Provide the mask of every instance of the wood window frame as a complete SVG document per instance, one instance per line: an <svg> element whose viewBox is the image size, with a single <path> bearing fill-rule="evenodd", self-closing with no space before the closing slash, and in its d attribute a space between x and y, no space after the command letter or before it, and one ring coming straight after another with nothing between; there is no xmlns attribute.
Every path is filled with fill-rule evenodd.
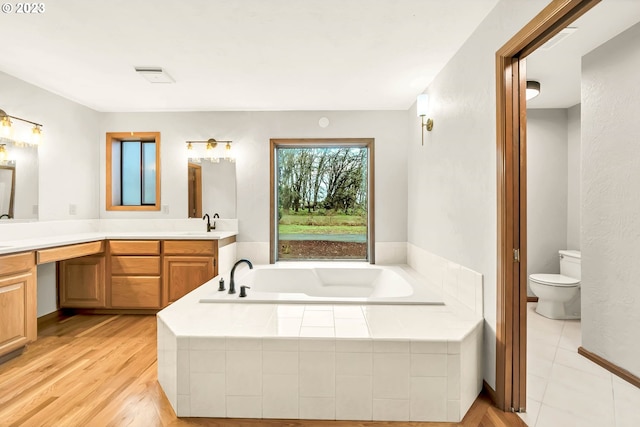
<svg viewBox="0 0 640 427"><path fill-rule="evenodd" d="M161 208L161 181L160 132L111 132L106 134L106 211L159 211ZM121 142L123 141L141 141L145 142L154 141L156 146L155 152L156 158L156 177L155 181L156 189L156 200L154 205L142 205L138 206L122 205L113 205L113 192L112 155L112 147L114 142Z"/></svg>
<svg viewBox="0 0 640 427"><path fill-rule="evenodd" d="M496 52L497 200L497 278L496 379L495 404L504 411L524 411L526 407L526 323L527 283L526 216L527 209L526 190L526 81L525 58L567 26L602 0L553 0L501 48ZM519 250L519 262L515 260L514 250Z"/></svg>
<svg viewBox="0 0 640 427"><path fill-rule="evenodd" d="M274 264L277 259L276 230L277 224L277 202L275 199L275 190L277 169L275 164L276 160L276 149L280 147L299 148L351 146L367 148L368 174L368 224L367 228L368 260L369 264L375 264L375 161L374 148L375 142L374 138L308 138L304 139L270 139L270 263Z"/></svg>

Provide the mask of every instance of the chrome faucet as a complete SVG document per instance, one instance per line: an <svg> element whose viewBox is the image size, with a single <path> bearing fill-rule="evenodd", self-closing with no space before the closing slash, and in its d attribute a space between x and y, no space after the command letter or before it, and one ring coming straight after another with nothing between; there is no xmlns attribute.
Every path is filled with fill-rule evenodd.
<svg viewBox="0 0 640 427"><path fill-rule="evenodd" d="M243 263L247 263L250 269L253 269L253 266L251 262L247 259L239 259L234 265L231 271L230 276L229 294L234 294L236 293L235 288L235 281L234 277L236 268L239 264Z"/></svg>
<svg viewBox="0 0 640 427"><path fill-rule="evenodd" d="M214 220L213 226L211 225L210 218L209 214L205 214L202 219L204 220L206 217L207 221L207 232L211 232L211 230L215 230L216 226ZM215 219L215 214L214 217Z"/></svg>

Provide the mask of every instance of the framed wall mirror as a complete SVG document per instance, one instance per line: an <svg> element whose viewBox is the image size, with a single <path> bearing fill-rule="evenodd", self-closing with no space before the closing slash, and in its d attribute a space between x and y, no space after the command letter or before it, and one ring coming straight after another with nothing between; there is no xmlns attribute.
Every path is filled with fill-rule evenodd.
<svg viewBox="0 0 640 427"><path fill-rule="evenodd" d="M37 146L25 144L18 144L12 142L3 143L6 157L0 160L0 220L4 221L17 219L22 220L38 220L38 191L39 187L38 180L38 151Z"/></svg>
<svg viewBox="0 0 640 427"><path fill-rule="evenodd" d="M206 213L213 215L217 213L220 218L236 219L236 169L235 162L224 160L213 162L206 160L189 159L188 164L188 218L201 218Z"/></svg>

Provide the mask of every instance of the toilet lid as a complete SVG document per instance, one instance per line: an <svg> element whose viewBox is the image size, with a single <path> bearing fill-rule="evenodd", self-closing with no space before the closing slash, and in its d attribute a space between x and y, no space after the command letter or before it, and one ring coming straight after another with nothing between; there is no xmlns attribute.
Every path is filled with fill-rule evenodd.
<svg viewBox="0 0 640 427"><path fill-rule="evenodd" d="M570 277L559 274L533 274L529 277L533 281L541 284L557 286L574 286L580 283L580 280L575 278Z"/></svg>

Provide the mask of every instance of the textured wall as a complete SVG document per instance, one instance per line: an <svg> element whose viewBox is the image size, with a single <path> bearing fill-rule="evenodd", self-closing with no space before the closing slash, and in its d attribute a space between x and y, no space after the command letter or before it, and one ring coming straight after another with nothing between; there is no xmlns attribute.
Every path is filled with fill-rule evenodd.
<svg viewBox="0 0 640 427"><path fill-rule="evenodd" d="M558 249L566 249L567 223L568 179L568 166L567 109L528 109L527 114L527 245L528 255L527 262L528 274L537 273L559 273ZM528 295L534 295L530 290Z"/></svg>
<svg viewBox="0 0 640 427"><path fill-rule="evenodd" d="M98 130L99 113L11 76L0 72L0 106L7 114L31 120L43 124L43 142L39 148L39 220L53 220L98 218L98 194L96 190L98 183ZM76 204L76 215L69 215L69 204Z"/></svg>
<svg viewBox="0 0 640 427"><path fill-rule="evenodd" d="M483 359L484 363L484 378L491 386L495 387L496 269L497 234L496 229L496 129L495 52L542 9L549 1L501 0L425 91L431 95L432 115L435 123L433 131L425 135L425 144L421 147L419 120L416 116L415 104L408 113L411 142L409 146L408 242L430 253L480 273L484 276L484 309L485 317Z"/></svg>
<svg viewBox="0 0 640 427"><path fill-rule="evenodd" d="M640 109L640 86L636 83L640 64L640 23L583 57L582 70L582 215L582 346L640 377L640 280L640 144L640 128L637 123Z"/></svg>
<svg viewBox="0 0 640 427"><path fill-rule="evenodd" d="M269 242L269 150L271 138L375 138L375 160L376 240L382 242L406 242L406 219L407 193L406 156L407 138L406 111L346 111L342 112L200 112L178 113L106 113L100 134L122 131L161 131L162 185L162 205L169 205L169 215L159 212L105 212L104 159L105 153L104 142L100 146L100 188L101 218L187 218L187 166L185 140L229 139L234 141L233 148L236 155L237 195L237 217L239 221L239 242ZM329 117L330 125L322 129L317 122L322 117Z"/></svg>
<svg viewBox="0 0 640 427"><path fill-rule="evenodd" d="M581 157L581 106L578 104L567 109L568 117L568 135L567 158L567 228L566 245L567 249L580 250L581 246L580 241L581 215L580 208L581 182L581 169L580 165Z"/></svg>

